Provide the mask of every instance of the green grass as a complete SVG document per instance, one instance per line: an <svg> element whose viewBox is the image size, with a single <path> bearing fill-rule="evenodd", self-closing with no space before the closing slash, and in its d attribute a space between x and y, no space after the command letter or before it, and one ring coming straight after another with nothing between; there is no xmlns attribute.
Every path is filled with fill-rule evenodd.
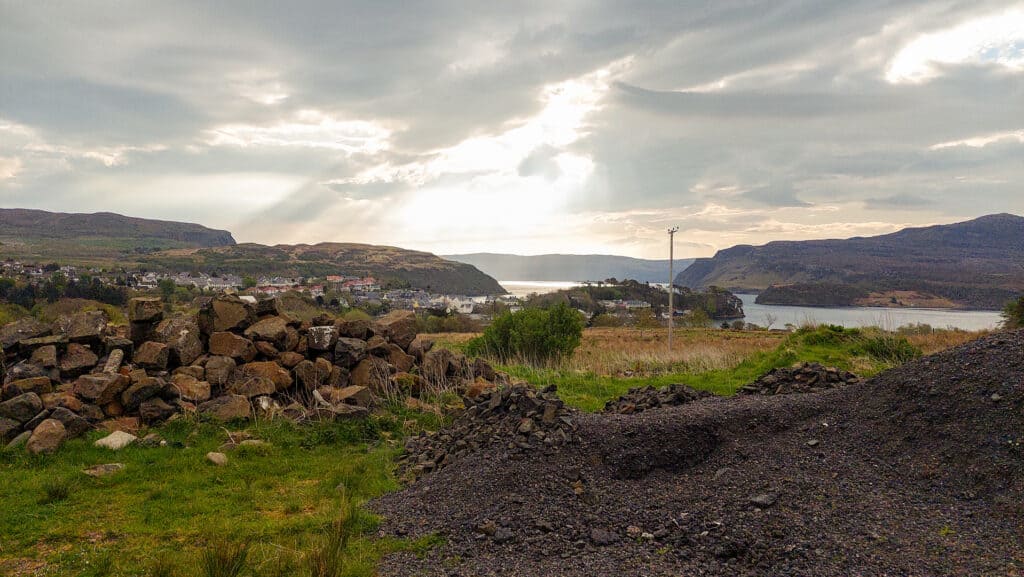
<svg viewBox="0 0 1024 577"><path fill-rule="evenodd" d="M204 458L227 440L226 430L218 425L180 421L163 426L158 432L169 442L167 447L147 448L132 446L116 453L91 446L100 433L66 443L54 456L32 456L21 450L0 452L0 502L0 574L49 575L143 575L142 569L160 575L231 574L231 558L221 558L228 552L245 551L242 575L309 575L308 564L342 520L345 540L331 550L332 575L372 575L380 556L389 551L429 547L430 540L414 542L370 537L378 521L360 506L367 500L398 487L393 475L393 460L408 422L428 422L435 417L393 413L365 421L299 426L281 422L253 424L246 431L270 443L269 447L247 447L228 452L229 465L216 468ZM127 468L108 477L93 479L80 472L91 465L121 461Z"/></svg>
<svg viewBox="0 0 1024 577"><path fill-rule="evenodd" d="M607 401L619 397L631 388L650 385L658 387L681 383L720 395L732 395L740 387L751 382L769 370L804 362L816 362L854 372L861 376L867 377L920 355L920 351L909 344L903 337L875 329L846 329L834 326L818 326L799 329L788 337L775 349L757 353L732 368L700 372L677 372L655 376L621 377L555 368L537 368L526 365L499 365L498 368L514 377L538 386L556 385L560 397L568 404L586 411L600 411Z"/></svg>
<svg viewBox="0 0 1024 577"><path fill-rule="evenodd" d="M7 303L0 303L0 325L3 325L25 317L30 316L31 313L27 310L19 305Z"/></svg>

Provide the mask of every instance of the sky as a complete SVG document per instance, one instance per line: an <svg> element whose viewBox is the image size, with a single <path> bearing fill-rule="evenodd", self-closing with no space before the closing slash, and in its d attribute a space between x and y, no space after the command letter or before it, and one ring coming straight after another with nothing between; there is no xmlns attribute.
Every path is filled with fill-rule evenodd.
<svg viewBox="0 0 1024 577"><path fill-rule="evenodd" d="M908 226L955 222L995 212L1024 213L1024 2L887 0L423 2L91 1L0 1L0 206L75 212L111 211L132 216L194 222L230 230L241 243L365 242L438 252L601 253L665 259L668 227L677 225L676 257L708 256L736 244L883 234Z"/></svg>

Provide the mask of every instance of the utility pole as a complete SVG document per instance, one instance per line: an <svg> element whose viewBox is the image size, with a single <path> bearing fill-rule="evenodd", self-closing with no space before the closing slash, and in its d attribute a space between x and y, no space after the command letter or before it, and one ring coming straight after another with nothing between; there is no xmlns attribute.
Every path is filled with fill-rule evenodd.
<svg viewBox="0 0 1024 577"><path fill-rule="evenodd" d="M670 354L672 350L672 343L674 320L674 307L673 303L674 285L673 260L674 258L674 235L678 230L678 226L673 226L667 230L670 240L669 278L669 307L668 330L668 350Z"/></svg>

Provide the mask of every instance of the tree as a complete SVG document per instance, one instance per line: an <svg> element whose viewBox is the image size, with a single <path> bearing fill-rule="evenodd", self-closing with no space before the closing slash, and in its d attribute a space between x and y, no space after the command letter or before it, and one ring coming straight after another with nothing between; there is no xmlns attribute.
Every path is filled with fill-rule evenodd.
<svg viewBox="0 0 1024 577"><path fill-rule="evenodd" d="M257 283L256 279L251 276L243 276L242 283L242 289L250 289L256 287Z"/></svg>
<svg viewBox="0 0 1024 577"><path fill-rule="evenodd" d="M1002 312L1003 320L1003 327L1007 329L1015 329L1024 327L1024 295L1017 299L1006 304Z"/></svg>
<svg viewBox="0 0 1024 577"><path fill-rule="evenodd" d="M176 286L173 280L169 278L165 278L158 281L158 288L160 291L162 299L165 303L170 304L175 294Z"/></svg>

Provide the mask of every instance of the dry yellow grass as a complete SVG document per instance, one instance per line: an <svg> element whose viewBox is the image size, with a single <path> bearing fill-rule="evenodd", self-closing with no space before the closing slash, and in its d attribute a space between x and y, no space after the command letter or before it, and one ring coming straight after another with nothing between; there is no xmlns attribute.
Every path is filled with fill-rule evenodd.
<svg viewBox="0 0 1024 577"><path fill-rule="evenodd" d="M670 354L667 348L667 329L641 329L618 327L614 328L589 328L584 331L581 345L561 368L569 370L611 376L641 376L680 372L693 373L733 367L755 353L773 349L786 337L786 333L762 331L732 331L701 329L678 329L674 331L673 349ZM442 333L427 335L443 346L459 347L477 335L477 333Z"/></svg>
<svg viewBox="0 0 1024 577"><path fill-rule="evenodd" d="M990 331L978 331L974 332L954 330L941 330L928 333L906 335L909 342L922 350L923 354L928 355L954 347L979 338L990 333Z"/></svg>

